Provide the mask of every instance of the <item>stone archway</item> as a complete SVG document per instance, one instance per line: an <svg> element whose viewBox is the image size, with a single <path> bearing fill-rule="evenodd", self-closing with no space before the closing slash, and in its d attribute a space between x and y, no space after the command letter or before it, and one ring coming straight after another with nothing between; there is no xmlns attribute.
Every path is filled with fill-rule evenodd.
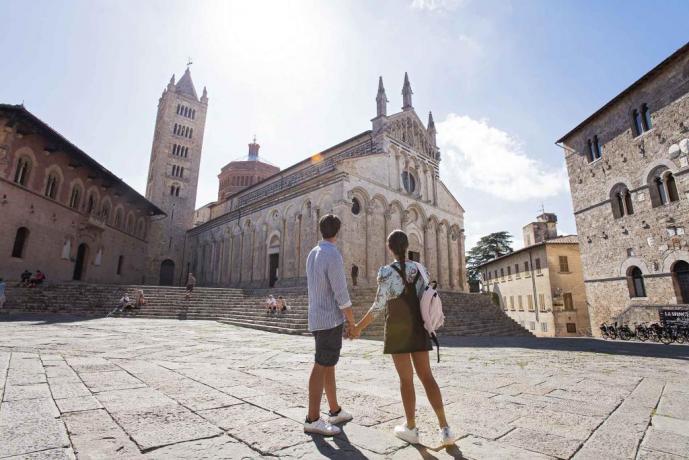
<svg viewBox="0 0 689 460"><path fill-rule="evenodd" d="M73 279L78 281L83 279L85 275L88 257L89 251L88 245L86 243L82 243L78 246L77 253L73 274Z"/></svg>
<svg viewBox="0 0 689 460"><path fill-rule="evenodd" d="M689 264L685 261L681 260L674 263L672 267L672 278L678 303L689 304Z"/></svg>

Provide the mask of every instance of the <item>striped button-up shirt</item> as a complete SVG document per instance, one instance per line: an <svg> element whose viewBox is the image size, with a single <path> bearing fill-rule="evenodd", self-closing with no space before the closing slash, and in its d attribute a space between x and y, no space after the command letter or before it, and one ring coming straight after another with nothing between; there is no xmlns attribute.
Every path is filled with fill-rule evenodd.
<svg viewBox="0 0 689 460"><path fill-rule="evenodd" d="M340 325L344 322L344 316L341 309L352 306L347 287L343 259L334 243L322 241L311 250L308 256L306 268L309 304L308 313L308 325L310 331L330 329Z"/></svg>

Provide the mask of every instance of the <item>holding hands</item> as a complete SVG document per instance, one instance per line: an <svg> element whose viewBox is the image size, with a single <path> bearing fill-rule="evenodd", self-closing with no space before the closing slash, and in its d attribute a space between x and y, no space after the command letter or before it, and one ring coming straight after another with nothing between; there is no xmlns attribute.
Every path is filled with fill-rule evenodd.
<svg viewBox="0 0 689 460"><path fill-rule="evenodd" d="M360 337L361 331L354 322L347 321L345 324L345 332L344 334L345 338L352 340Z"/></svg>

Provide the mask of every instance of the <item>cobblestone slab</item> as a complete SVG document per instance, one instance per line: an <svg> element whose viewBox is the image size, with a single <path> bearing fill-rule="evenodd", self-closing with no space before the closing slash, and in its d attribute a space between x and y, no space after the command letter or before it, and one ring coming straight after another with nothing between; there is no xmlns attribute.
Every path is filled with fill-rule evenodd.
<svg viewBox="0 0 689 460"><path fill-rule="evenodd" d="M73 460L76 458L71 448L58 448L54 449L50 449L37 452L23 454L16 456L6 457L5 460Z"/></svg>
<svg viewBox="0 0 689 460"><path fill-rule="evenodd" d="M95 319L87 321L0 322L0 391L5 393L0 404L0 458L74 458L91 459L261 458L261 454L279 458L408 459L541 459L558 458L593 459L688 459L686 430L689 422L689 373L684 348L636 344L620 354L595 353L598 342L572 340L566 342L531 338L483 341L454 339L444 347L442 363L431 365L443 394L448 420L460 439L454 447L438 450L406 445L392 435L393 426L404 421L396 373L389 357L382 354L379 341L346 341L337 371L339 403L356 417L344 427L343 434L330 440L302 433L307 400L306 387L313 357L313 338L273 334L201 321L118 319ZM438 422L421 385L416 381L417 421L424 441L435 444ZM321 409L328 409L325 397Z"/></svg>

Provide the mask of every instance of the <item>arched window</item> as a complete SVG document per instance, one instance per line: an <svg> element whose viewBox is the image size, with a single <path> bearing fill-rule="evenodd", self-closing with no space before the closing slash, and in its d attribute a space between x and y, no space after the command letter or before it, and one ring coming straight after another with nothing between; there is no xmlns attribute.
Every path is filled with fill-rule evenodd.
<svg viewBox="0 0 689 460"><path fill-rule="evenodd" d="M91 213L94 211L95 205L95 199L93 195L94 194L89 194L87 201L87 207L86 212L90 214Z"/></svg>
<svg viewBox="0 0 689 460"><path fill-rule="evenodd" d="M625 184L617 184L611 191L610 197L612 209L613 217L617 219L626 215L630 215L634 213L631 196L631 194Z"/></svg>
<svg viewBox="0 0 689 460"><path fill-rule="evenodd" d="M635 266L630 266L627 271L627 278L630 298L641 297L646 297L645 287L644 282L643 275L639 267Z"/></svg>
<svg viewBox="0 0 689 460"><path fill-rule="evenodd" d="M27 157L22 157L18 159L15 173L14 182L22 186L26 186L28 182L31 166L31 162Z"/></svg>
<svg viewBox="0 0 689 460"><path fill-rule="evenodd" d="M118 228L120 228L122 224L122 218L123 214L122 209L117 209L115 213L114 226Z"/></svg>
<svg viewBox="0 0 689 460"><path fill-rule="evenodd" d="M191 139L193 135L193 128L190 128L189 132L189 136L187 136Z"/></svg>
<svg viewBox="0 0 689 460"><path fill-rule="evenodd" d="M29 234L29 230L25 227L19 227L16 232L15 239L12 252L12 257L17 258L22 258L24 255L27 242Z"/></svg>
<svg viewBox="0 0 689 460"><path fill-rule="evenodd" d="M352 214L357 215L360 213L361 207L359 200L356 197L352 199L352 203L351 210Z"/></svg>
<svg viewBox="0 0 689 460"><path fill-rule="evenodd" d="M181 108L180 104L177 105L177 109L176 113L179 114L180 114L180 108Z"/></svg>
<svg viewBox="0 0 689 460"><path fill-rule="evenodd" d="M640 135L643 131L642 121L641 120L641 116L638 110L634 109L632 113L633 121L633 132L635 137Z"/></svg>
<svg viewBox="0 0 689 460"><path fill-rule="evenodd" d="M44 194L47 198L55 199L57 194L58 182L58 178L56 174L50 173L48 177Z"/></svg>
<svg viewBox="0 0 689 460"><path fill-rule="evenodd" d="M80 205L81 193L81 191L78 185L74 185L71 192L70 196L69 207L73 209L78 209Z"/></svg>
<svg viewBox="0 0 689 460"><path fill-rule="evenodd" d="M674 263L671 269L672 273L673 282L677 299L677 303L688 304L689 302L689 264L685 261L681 260Z"/></svg>
<svg viewBox="0 0 689 460"><path fill-rule="evenodd" d="M594 159L593 148L591 140L587 140L587 152L586 150L587 159L589 163L593 162Z"/></svg>
<svg viewBox="0 0 689 460"><path fill-rule="evenodd" d="M407 171L403 171L402 176L402 180L404 188L408 193L412 193L415 191L416 187L416 181L415 177L411 173Z"/></svg>
<svg viewBox="0 0 689 460"><path fill-rule="evenodd" d="M134 219L132 215L127 216L126 231L129 233L133 233L134 231Z"/></svg>
<svg viewBox="0 0 689 460"><path fill-rule="evenodd" d="M664 176L664 180L667 190L667 195L670 202L674 202L679 200L679 197L674 176L671 172L667 172Z"/></svg>
<svg viewBox="0 0 689 460"><path fill-rule="evenodd" d="M175 196L177 196L178 198L180 191L180 186L177 186L176 189Z"/></svg>
<svg viewBox="0 0 689 460"><path fill-rule="evenodd" d="M645 131L652 129L652 122L649 109L648 108L647 104L643 103L641 110L642 122L644 130Z"/></svg>
<svg viewBox="0 0 689 460"><path fill-rule="evenodd" d="M599 140L597 135L595 135L593 139L594 157L594 159L598 159L601 158L602 154L602 146Z"/></svg>
<svg viewBox="0 0 689 460"><path fill-rule="evenodd" d="M102 206L101 211L101 216L105 223L108 223L111 209L110 205L108 202L104 202Z"/></svg>

